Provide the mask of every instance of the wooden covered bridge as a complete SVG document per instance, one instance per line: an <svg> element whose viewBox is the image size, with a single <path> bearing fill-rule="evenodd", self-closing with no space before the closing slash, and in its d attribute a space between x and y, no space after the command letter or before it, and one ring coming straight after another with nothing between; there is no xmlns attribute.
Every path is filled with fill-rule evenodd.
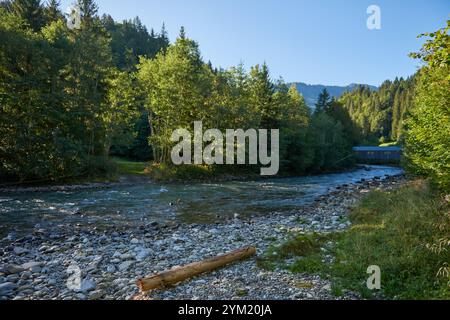
<svg viewBox="0 0 450 320"><path fill-rule="evenodd" d="M358 161L368 163L399 163L402 157L403 151L402 147L387 147L365 146L359 146L353 148L354 153Z"/></svg>

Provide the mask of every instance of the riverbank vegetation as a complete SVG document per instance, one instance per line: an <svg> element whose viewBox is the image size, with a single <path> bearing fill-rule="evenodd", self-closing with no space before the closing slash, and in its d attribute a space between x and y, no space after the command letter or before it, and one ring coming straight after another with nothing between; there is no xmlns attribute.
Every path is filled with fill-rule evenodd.
<svg viewBox="0 0 450 320"><path fill-rule="evenodd" d="M309 234L293 235L289 241L270 248L260 260L260 266L267 268L282 267L297 273L307 273L318 274L332 280L334 294L339 295L348 290L357 292L365 298L416 299L450 299L450 270L449 266L450 258L448 232L450 228L450 203L444 199L441 193L424 180L416 180L398 190L391 192L373 192L351 211L349 216L352 226L349 230L337 233L323 234ZM378 265L381 269L381 290L370 291L365 284L369 276L366 272L370 265Z"/></svg>
<svg viewBox="0 0 450 320"><path fill-rule="evenodd" d="M352 227L348 230L341 233L296 235L286 242L269 249L260 261L260 265L267 268L282 266L294 272L316 273L332 279L335 293L339 295L345 290L357 291L366 298L417 299L450 299L450 200L448 195L450 176L450 104L450 48L450 20L446 28L424 35L429 37L421 52L411 55L423 60L425 65L414 79L416 83L414 103L404 123L403 131L406 150L406 165L411 172L424 176L428 180L416 180L396 191L374 192L370 194L350 212ZM366 270L371 264L381 267L381 291L370 291L366 285ZM286 263L288 257L295 261ZM395 134L395 130L391 129L390 134Z"/></svg>

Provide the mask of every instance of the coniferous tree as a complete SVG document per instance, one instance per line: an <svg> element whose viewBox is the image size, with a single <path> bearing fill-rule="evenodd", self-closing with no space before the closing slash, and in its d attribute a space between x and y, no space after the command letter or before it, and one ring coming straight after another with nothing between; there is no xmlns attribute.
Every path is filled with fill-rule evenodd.
<svg viewBox="0 0 450 320"><path fill-rule="evenodd" d="M178 38L183 40L186 39L186 34L184 26L181 26Z"/></svg>
<svg viewBox="0 0 450 320"><path fill-rule="evenodd" d="M8 6L12 13L16 15L29 23L30 27L35 31L39 31L43 26L45 22L44 11L43 4L42 6L41 0L13 0L9 6Z"/></svg>
<svg viewBox="0 0 450 320"><path fill-rule="evenodd" d="M82 19L82 25L85 27L92 28L94 25L94 20L99 17L97 17L98 11L98 6L95 2L94 0L78 0L78 6L79 6Z"/></svg>
<svg viewBox="0 0 450 320"><path fill-rule="evenodd" d="M276 115L277 111L273 104L273 95L275 91L275 87L270 78L269 70L267 64L265 63L262 65L257 65L250 69L250 90L251 94L250 99L251 107L254 111L256 117L258 117L261 127L267 129L278 128L277 124Z"/></svg>
<svg viewBox="0 0 450 320"><path fill-rule="evenodd" d="M326 88L325 88L319 96L318 98L318 102L316 104L316 112L324 112L330 106L331 98L331 97Z"/></svg>
<svg viewBox="0 0 450 320"><path fill-rule="evenodd" d="M44 10L47 24L56 21L63 18L63 16L60 10L60 1L58 0L48 0L47 5Z"/></svg>
<svg viewBox="0 0 450 320"><path fill-rule="evenodd" d="M163 49L164 50L168 47L170 42L169 40L168 33L167 34L165 23L163 22L159 36L159 47Z"/></svg>

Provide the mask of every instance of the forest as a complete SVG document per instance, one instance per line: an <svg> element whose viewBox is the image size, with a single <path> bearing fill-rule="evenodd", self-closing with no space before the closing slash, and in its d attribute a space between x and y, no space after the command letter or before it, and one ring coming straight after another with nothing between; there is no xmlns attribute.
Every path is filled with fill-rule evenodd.
<svg viewBox="0 0 450 320"><path fill-rule="evenodd" d="M280 129L280 148L281 172L285 174L310 174L343 169L353 164L352 147L361 144L375 145L393 143L405 146L407 167L415 172L432 176L441 185L448 186L450 173L449 135L450 59L448 26L434 33L425 34L429 39L421 52L411 55L423 61L423 67L415 76L384 82L377 91L361 85L337 99L332 99L325 89L319 97L316 107L311 110L294 86L290 87L281 79L272 79L267 64L263 62L248 69L241 65L226 69L216 67L202 58L198 43L188 37L187 32L182 27L176 40L170 43L164 24L159 31L147 29L137 17L132 20L118 22L108 15L99 16L97 4L92 0L78 0L82 18L80 29L69 29L58 0L14 0L0 2L0 159L0 180L9 182L46 181L59 181L74 177L90 177L106 175L115 169L111 157L116 156L170 166L171 132L180 128L192 130L194 121L203 121L205 127L221 129L233 128Z"/></svg>

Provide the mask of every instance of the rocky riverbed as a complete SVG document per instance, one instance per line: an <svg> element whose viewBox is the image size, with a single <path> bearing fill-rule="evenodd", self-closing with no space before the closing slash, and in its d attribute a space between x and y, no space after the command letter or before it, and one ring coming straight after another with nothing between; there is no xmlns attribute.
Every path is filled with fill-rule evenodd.
<svg viewBox="0 0 450 320"><path fill-rule="evenodd" d="M290 212L242 218L237 215L232 219L216 224L189 224L148 222L133 230L123 227L99 228L79 225L60 224L47 230L36 227L32 233L18 239L13 233L0 241L0 300L87 299L251 299L259 300L270 299L337 299L331 294L331 283L313 275L292 274L283 270L267 271L259 268L255 259L246 260L185 282L175 287L143 294L139 293L136 284L137 279L189 263L198 261L249 245L256 246L260 255L270 246L285 240L294 232L307 232L311 231L326 232L348 228L350 224L347 219L348 209L371 190L396 188L404 183L406 177L396 176L384 179L364 180L354 184L340 186L318 199L311 205L304 206ZM354 294L348 293L339 299L358 298Z"/></svg>

